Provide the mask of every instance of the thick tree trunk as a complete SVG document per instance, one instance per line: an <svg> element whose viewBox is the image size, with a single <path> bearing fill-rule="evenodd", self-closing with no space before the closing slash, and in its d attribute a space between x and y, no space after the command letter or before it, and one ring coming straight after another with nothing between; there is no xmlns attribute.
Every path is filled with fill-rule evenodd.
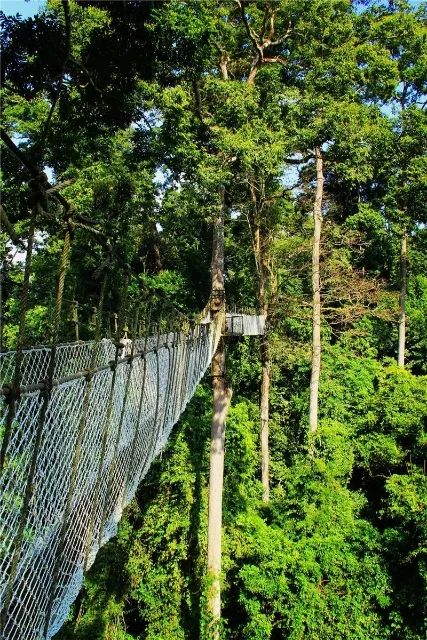
<svg viewBox="0 0 427 640"><path fill-rule="evenodd" d="M213 638L219 638L219 624L221 616L221 594L220 590L221 560L222 502L224 461L225 422L231 399L231 390L225 378L225 352L223 339L221 339L213 359L212 366L213 414L211 433L209 495L208 534L208 556L207 563L208 575L210 582L208 596L208 609ZM221 204L220 212L214 222L212 261L212 294L211 309L212 319L223 308L224 300L224 222L223 211L224 191L220 190Z"/></svg>
<svg viewBox="0 0 427 640"><path fill-rule="evenodd" d="M407 284L407 239L406 228L402 234L401 240L400 257L400 274L401 278L400 289L399 312L399 328L398 351L398 366L404 367L405 363L406 322L406 306Z"/></svg>
<svg viewBox="0 0 427 640"><path fill-rule="evenodd" d="M212 367L213 415L211 434L210 467L209 496L208 541L208 575L210 580L208 598L208 606L214 639L219 637L219 630L218 626L221 616L221 594L220 590L221 558L222 504L224 459L225 423L231 397L231 389L227 384L224 374L225 355L223 338L221 339L213 360Z"/></svg>
<svg viewBox="0 0 427 640"><path fill-rule="evenodd" d="M310 392L309 417L309 428L311 434L315 434L318 427L318 401L321 358L321 310L320 287L320 246L322 222L322 211L323 189L324 178L323 173L323 162L320 149L315 149L317 182L314 209L314 226L312 256L312 285L313 301L312 324L312 358Z"/></svg>
<svg viewBox="0 0 427 640"><path fill-rule="evenodd" d="M249 85L253 85L258 71L259 60L258 56L251 66L251 67L247 80L247 84Z"/></svg>

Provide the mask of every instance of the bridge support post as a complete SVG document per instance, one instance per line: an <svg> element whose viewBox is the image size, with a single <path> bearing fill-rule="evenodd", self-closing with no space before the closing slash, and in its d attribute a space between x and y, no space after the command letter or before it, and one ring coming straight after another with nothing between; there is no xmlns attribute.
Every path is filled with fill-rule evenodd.
<svg viewBox="0 0 427 640"><path fill-rule="evenodd" d="M231 399L232 391L225 377L225 359L224 338L221 338L212 363L213 416L211 430L209 497L208 539L208 578L209 582L208 605L214 638L219 638L219 623L221 615L220 576L221 570L222 495L223 491L224 453L226 418Z"/></svg>
<svg viewBox="0 0 427 640"><path fill-rule="evenodd" d="M208 530L208 556L207 560L208 580L208 587L207 604L210 621L211 637L215 640L220 638L221 598L220 581L221 577L222 523L222 506L225 432L226 418L232 395L231 387L225 376L225 353L224 338L220 338L212 363L213 416L211 430ZM212 262L211 320L214 321L218 314L224 310L224 300L225 296L224 285L224 189L220 189L220 209L214 220Z"/></svg>

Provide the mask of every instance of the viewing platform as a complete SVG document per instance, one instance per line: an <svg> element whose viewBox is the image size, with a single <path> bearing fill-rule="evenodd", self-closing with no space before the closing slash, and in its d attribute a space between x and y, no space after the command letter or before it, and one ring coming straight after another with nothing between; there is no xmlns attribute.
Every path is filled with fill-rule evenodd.
<svg viewBox="0 0 427 640"><path fill-rule="evenodd" d="M265 331L265 315L260 315L241 313L226 313L225 326L225 330L224 335L229 336L257 336L264 335Z"/></svg>

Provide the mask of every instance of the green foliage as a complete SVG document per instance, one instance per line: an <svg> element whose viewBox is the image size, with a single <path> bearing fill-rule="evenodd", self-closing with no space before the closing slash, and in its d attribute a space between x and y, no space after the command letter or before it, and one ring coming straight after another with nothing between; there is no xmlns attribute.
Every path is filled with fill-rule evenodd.
<svg viewBox="0 0 427 640"><path fill-rule="evenodd" d="M384 3L343 0L281 0L269 3L211 3L205 0L157 3L70 1L71 49L66 59L63 2L50 0L46 11L31 20L3 16L4 83L2 87L4 126L38 167L51 166L54 183L67 182L60 191L90 224L74 229L70 267L66 275L65 298L82 302L82 335L92 337L88 310L98 303L100 282L106 266L106 237L113 245L102 330L123 299L124 264L131 265L130 303L142 303L146 323L149 307L156 320L172 306L190 314L204 307L210 291L211 222L219 207L219 190L224 188L227 299L230 304L256 305L259 297L259 264L254 259L255 221L268 256L269 345L271 357L270 431L271 501L262 503L259 448L259 341L251 338L227 341L227 368L235 391L227 422L223 514L222 637L237 640L423 640L427 631L426 418L427 414L426 145L426 69L425 6L414 9L406 0ZM69 621L58 635L61 640L207 640L213 636L206 605L210 578L206 575L207 495L211 401L209 386L200 386L161 458L153 465L121 523L118 536L100 551ZM321 263L323 315L319 431L308 456L307 422L311 345L311 244L315 179L312 147L322 148L325 171L324 224ZM26 343L46 342L52 317L52 296L63 239L62 213L53 201L38 220L26 326ZM2 348L16 346L23 266L2 230ZM2 182L6 212L15 232L25 240L29 226L27 176L5 149ZM398 290L400 285L399 240L404 229L408 234L407 367L396 368ZM62 311L61 339L70 340L69 301ZM7 494L12 509L21 503Z"/></svg>
<svg viewBox="0 0 427 640"><path fill-rule="evenodd" d="M27 337L28 341L34 344L43 344L46 340L46 326L49 321L49 309L42 305L37 305L28 310L26 317ZM5 319L7 323L3 330L3 338L6 347L10 349L16 348L18 336L18 324L13 323L18 313L19 301L13 298L8 302L8 306L5 312Z"/></svg>
<svg viewBox="0 0 427 640"><path fill-rule="evenodd" d="M411 363L415 370L425 374L427 371L426 365L427 359L427 277L422 275L418 275L410 279L409 285L408 308L408 313L410 325L410 332L409 337L410 345L410 355Z"/></svg>

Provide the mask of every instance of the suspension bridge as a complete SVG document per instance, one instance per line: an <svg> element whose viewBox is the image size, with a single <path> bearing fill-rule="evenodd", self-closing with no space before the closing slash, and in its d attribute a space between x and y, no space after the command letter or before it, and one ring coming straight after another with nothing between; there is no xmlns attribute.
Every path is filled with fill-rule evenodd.
<svg viewBox="0 0 427 640"><path fill-rule="evenodd" d="M139 319L141 305L137 305L130 331L124 320L130 273L127 264L121 312L115 315L114 337L103 337L102 315L112 247L90 220L78 214L56 188L49 185L45 175L35 168L2 129L1 139L31 174L29 228L25 243L17 237L3 208L1 222L12 242L25 249L25 264L21 289L16 349L0 352L0 640L50 640L62 626L83 583L84 574L92 565L98 551L116 532L123 510L133 498L152 462L165 446L171 432L209 366L222 336L263 335L265 317L255 314L226 312L224 292L213 287L210 302L193 323L181 320L180 325L158 323L156 331L142 330ZM64 285L70 260L71 241L78 226L96 238L107 254L94 327L94 339L79 341L77 304L73 301L72 320L75 330L74 342L64 343L59 340L64 304ZM63 237L48 346L28 346L27 341L27 317L34 245L38 222L45 216L55 217L62 223Z"/></svg>
<svg viewBox="0 0 427 640"><path fill-rule="evenodd" d="M5 429L12 401L10 395L16 362L16 351L0 353L1 396L3 445L0 487L0 563L3 640L35 640L52 637L61 627L82 585L84 572L90 568L100 547L115 535L123 510L131 500L154 459L165 447L173 425L177 422L209 365L223 330L232 335L258 335L264 331L262 316L218 313L212 321L208 314L188 332L174 332L124 340L117 344L111 339L57 345L55 349L48 347L23 349L19 394L9 435Z"/></svg>

